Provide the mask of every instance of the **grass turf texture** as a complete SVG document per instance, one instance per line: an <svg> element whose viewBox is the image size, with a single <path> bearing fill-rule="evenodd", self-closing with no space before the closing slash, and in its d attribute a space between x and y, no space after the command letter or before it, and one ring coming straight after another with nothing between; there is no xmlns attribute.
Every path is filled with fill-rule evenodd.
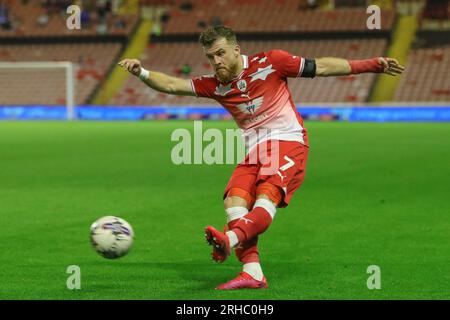
<svg viewBox="0 0 450 320"><path fill-rule="evenodd" d="M203 230L206 225L223 226L225 217L222 202L222 193L234 165L173 165L169 154L176 143L170 140L172 131L181 126L193 130L193 122L175 122L104 123L86 122L0 122L0 217L2 226L0 288L0 299L418 299L449 299L450 211L449 196L450 128L447 124L308 123L311 148L306 180L287 209L279 210L272 226L261 238L260 248L263 267L269 283L269 290L214 291L215 286L234 277L241 267L234 256L223 264L217 265L210 260L210 247L204 243ZM136 231L135 245L129 255L118 260L106 260L95 253L89 242L89 225L103 215L117 215L129 221ZM68 265L78 265L81 269L81 290L67 290ZM381 269L381 290L367 290L368 265L378 265ZM231 122L205 122L204 128L235 128Z"/></svg>

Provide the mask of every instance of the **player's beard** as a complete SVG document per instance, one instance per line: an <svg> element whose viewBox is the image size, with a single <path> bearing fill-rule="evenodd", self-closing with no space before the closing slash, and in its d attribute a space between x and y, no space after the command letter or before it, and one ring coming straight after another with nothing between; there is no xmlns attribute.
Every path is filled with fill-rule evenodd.
<svg viewBox="0 0 450 320"><path fill-rule="evenodd" d="M235 74L238 67L238 64L236 64L231 66L228 68L216 70L216 75L219 80L221 83L225 83L230 82L235 76L236 78L236 74Z"/></svg>

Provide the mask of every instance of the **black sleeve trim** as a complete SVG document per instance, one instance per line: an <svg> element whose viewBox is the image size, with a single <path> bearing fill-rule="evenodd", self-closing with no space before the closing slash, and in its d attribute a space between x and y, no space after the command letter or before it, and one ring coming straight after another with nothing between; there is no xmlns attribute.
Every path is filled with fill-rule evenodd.
<svg viewBox="0 0 450 320"><path fill-rule="evenodd" d="M305 59L303 70L300 76L301 77L305 77L314 78L316 75L316 64L315 59Z"/></svg>

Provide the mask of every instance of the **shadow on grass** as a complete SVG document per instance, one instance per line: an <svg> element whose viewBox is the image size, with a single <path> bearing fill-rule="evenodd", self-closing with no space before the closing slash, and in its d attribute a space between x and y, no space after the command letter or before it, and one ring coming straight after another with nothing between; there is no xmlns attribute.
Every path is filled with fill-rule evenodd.
<svg viewBox="0 0 450 320"><path fill-rule="evenodd" d="M200 263L196 261L183 261L179 262L122 262L116 265L112 264L106 265L102 262L88 263L84 268L96 268L100 267L104 268L104 274L108 274L110 269L114 271L114 275L120 274L120 278L130 283L151 283L155 286L166 286L169 288L178 288L182 290L210 290L214 288L219 284L229 280L240 271L240 266L236 263L232 263L220 265L208 260L204 263ZM107 289L118 288L114 283L108 284L101 284L96 280L91 289Z"/></svg>

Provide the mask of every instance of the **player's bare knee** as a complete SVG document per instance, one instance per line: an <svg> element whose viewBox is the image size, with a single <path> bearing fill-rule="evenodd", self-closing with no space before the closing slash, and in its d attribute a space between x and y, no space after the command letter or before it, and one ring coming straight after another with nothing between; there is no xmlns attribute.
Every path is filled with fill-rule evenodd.
<svg viewBox="0 0 450 320"><path fill-rule="evenodd" d="M240 197L236 196L227 196L224 200L224 208L227 209L233 207L247 207L247 201L244 199Z"/></svg>
<svg viewBox="0 0 450 320"><path fill-rule="evenodd" d="M231 197L226 197L224 200L224 208L227 209L231 207L232 207L233 201Z"/></svg>
<svg viewBox="0 0 450 320"><path fill-rule="evenodd" d="M255 199L254 195L250 194L249 192L245 190L240 188L232 187L228 192L226 197L224 201L224 205L225 209L227 209L231 207L244 207L248 209L249 209L253 206Z"/></svg>

